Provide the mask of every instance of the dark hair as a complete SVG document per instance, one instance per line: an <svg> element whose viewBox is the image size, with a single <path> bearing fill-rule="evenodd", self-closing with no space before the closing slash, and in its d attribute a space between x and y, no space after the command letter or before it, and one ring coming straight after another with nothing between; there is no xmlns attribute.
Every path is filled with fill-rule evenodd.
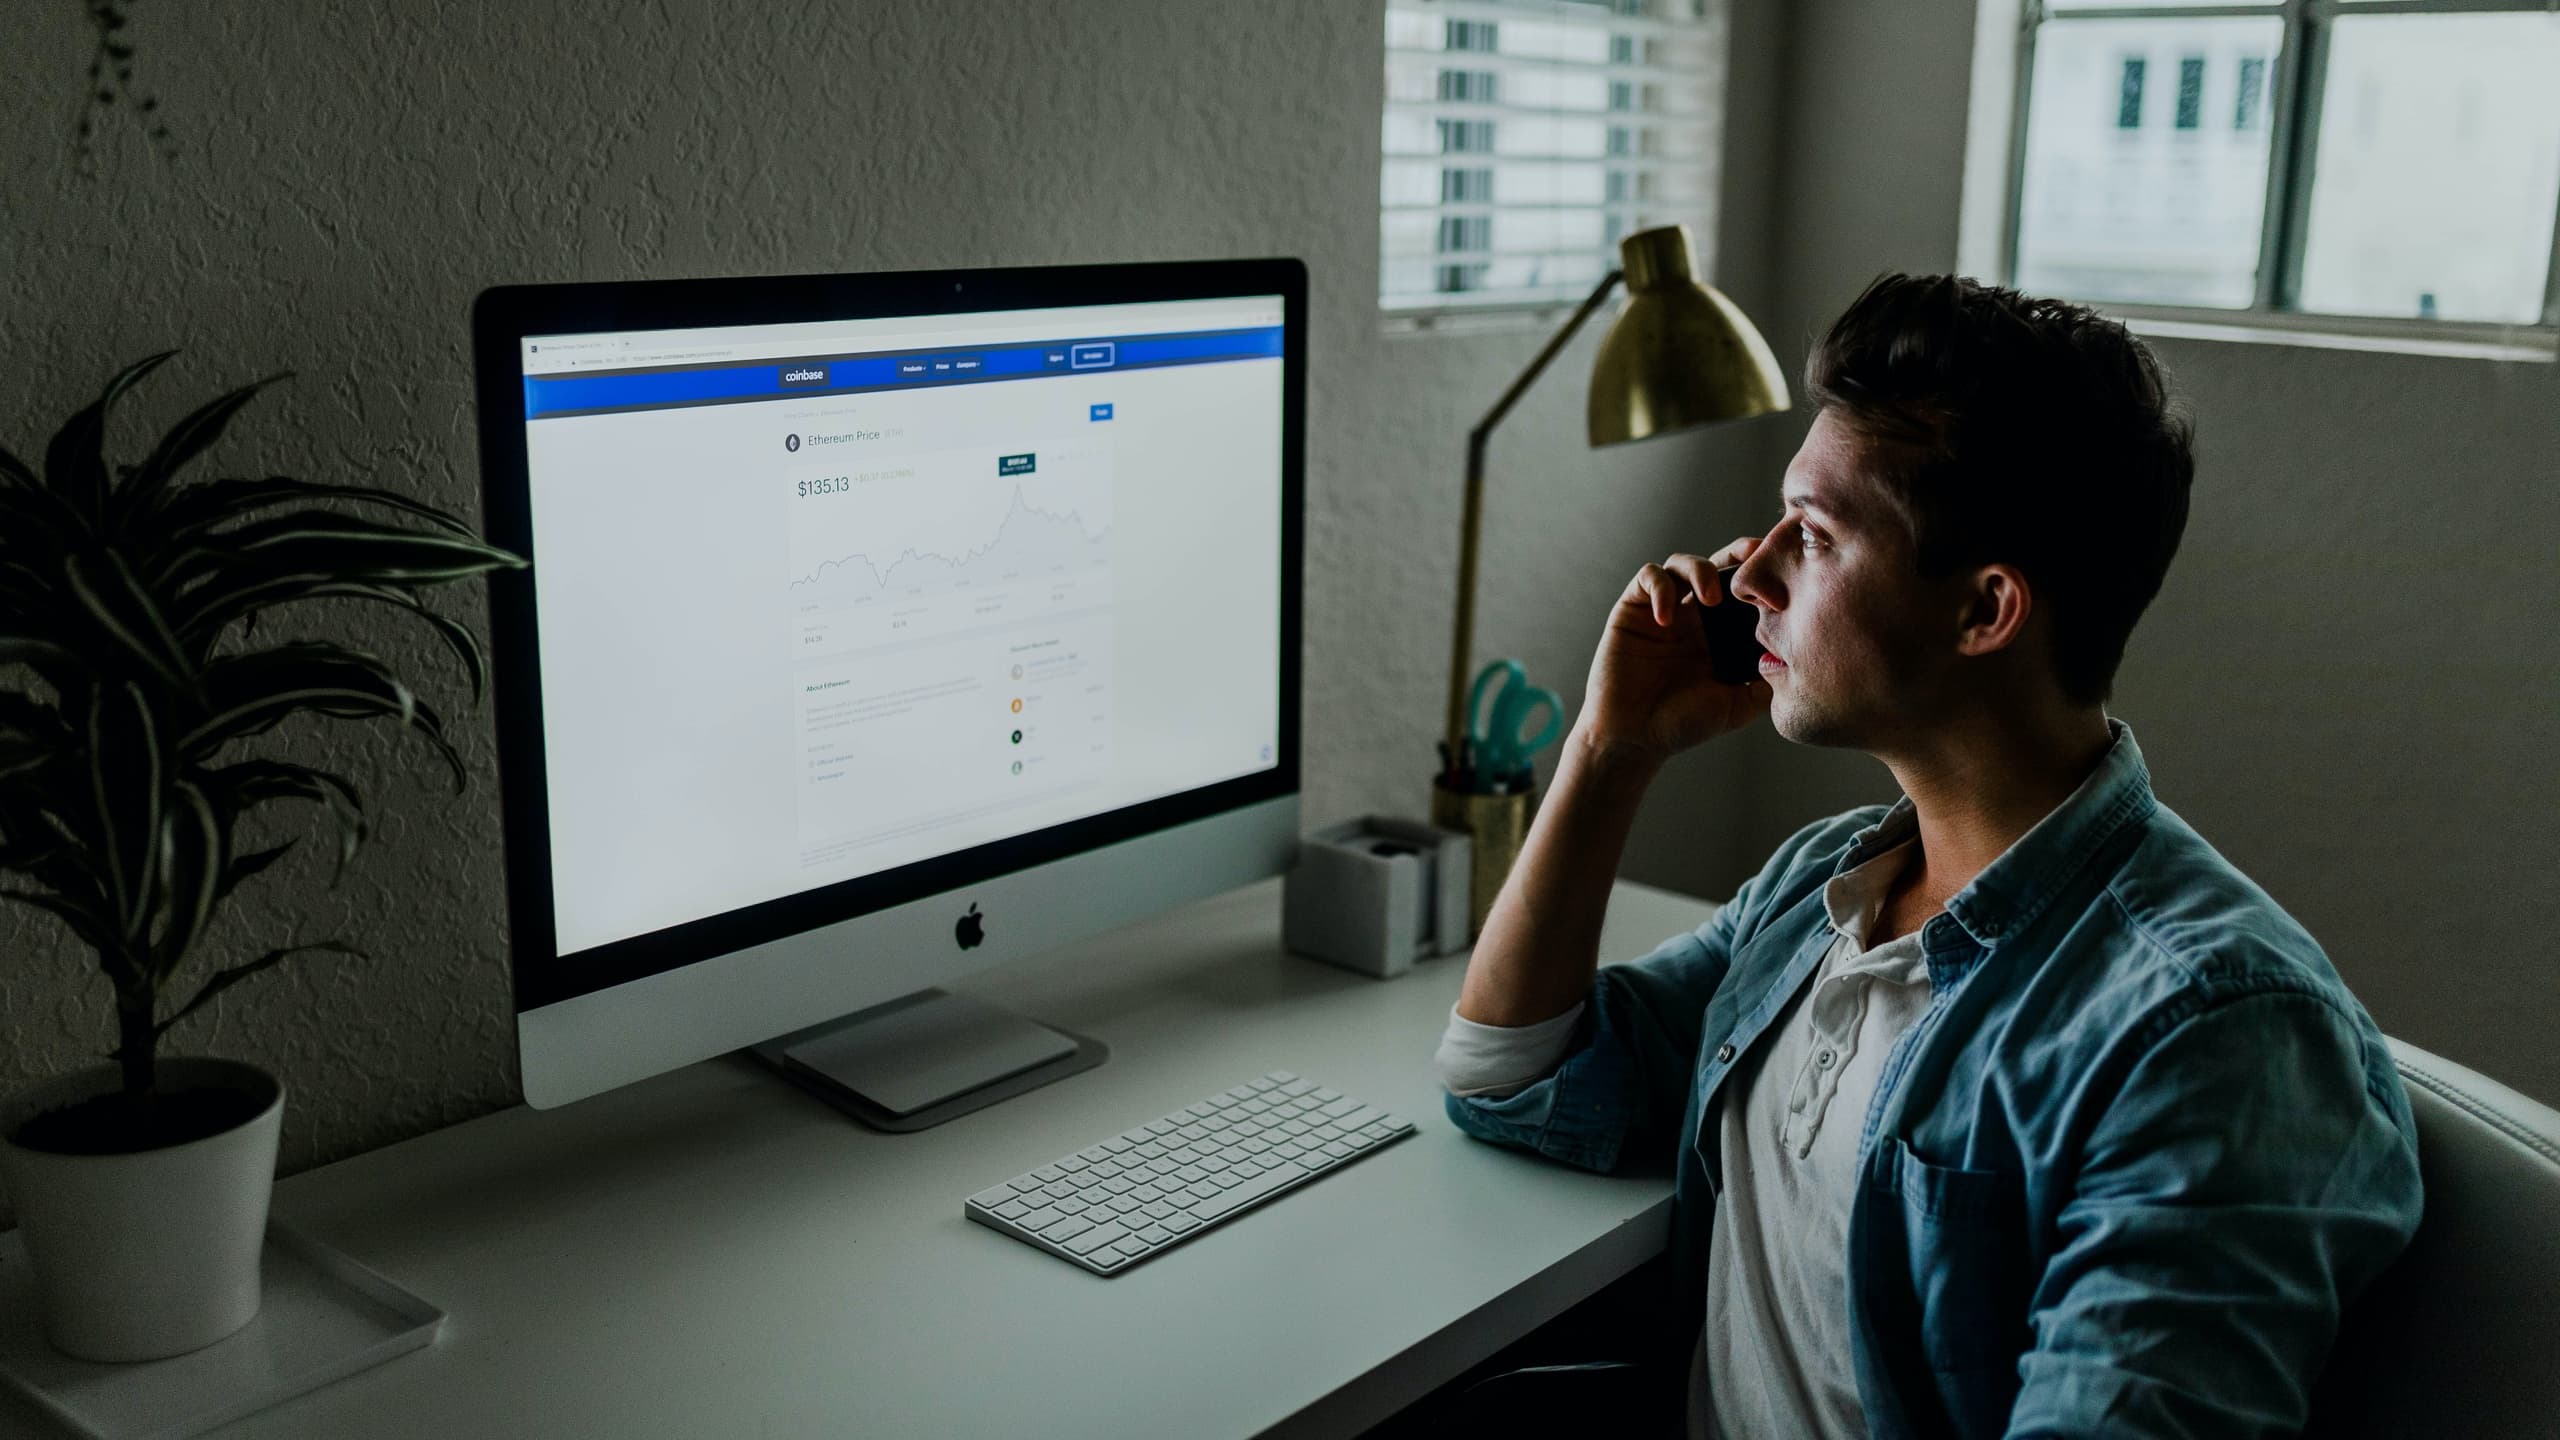
<svg viewBox="0 0 2560 1440"><path fill-rule="evenodd" d="M2004 561L2019 568L2050 615L2054 666L2061 689L2079 704L2104 703L2132 628L2158 590L2184 531L2194 466L2192 428L2151 351L2119 324L2085 307L1952 276L1879 276L1838 319L1807 359L1803 386L1812 400L1878 449L1885 490L1913 534L1920 574L1938 579L1970 566Z"/></svg>

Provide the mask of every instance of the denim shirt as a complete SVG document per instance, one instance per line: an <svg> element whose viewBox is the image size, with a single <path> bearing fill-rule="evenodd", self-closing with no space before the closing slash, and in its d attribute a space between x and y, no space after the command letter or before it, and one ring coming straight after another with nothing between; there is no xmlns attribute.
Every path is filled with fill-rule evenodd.
<svg viewBox="0 0 2560 1440"><path fill-rule="evenodd" d="M2421 1195L2413 1116L2381 1034L2305 929L2156 798L2130 728L2110 718L2114 743L2081 787L1948 902L1921 932L1934 999L1892 1049L1863 1123L1846 1269L1853 1368L1872 1436L2255 1435L2299 1430L2346 1304L2400 1252L2419 1223ZM1708 1227L1723 1171L1711 1104L1819 962L1830 940L1823 882L1917 833L1907 797L1819 822L1794 835L1706 924L1629 963L1599 967L1575 1048L1548 1077L1502 1099L1447 1097L1447 1114L1462 1131L1599 1172L1670 1165L1675 1173L1674 1261L1686 1325L1700 1323Z"/></svg>

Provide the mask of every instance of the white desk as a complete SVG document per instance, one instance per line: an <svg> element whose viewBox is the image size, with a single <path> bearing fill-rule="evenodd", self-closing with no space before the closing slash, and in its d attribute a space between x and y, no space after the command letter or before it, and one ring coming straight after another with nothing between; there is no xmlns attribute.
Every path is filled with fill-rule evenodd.
<svg viewBox="0 0 2560 1440"><path fill-rule="evenodd" d="M1104 1066L912 1136L872 1133L742 1059L712 1061L552 1112L509 1110L303 1174L279 1185L277 1212L446 1308L440 1343L217 1432L223 1436L955 1437L1356 1435L1655 1255L1668 1244L1669 1181L1593 1176L1461 1136L1447 1121L1430 1059L1465 966L1456 954L1381 983L1279 949L1280 883L1274 879L956 987L1106 1041ZM1421 1133L1121 1275L1100 1278L963 1218L963 1198L1005 1178L1272 1069L1289 1069L1413 1118ZM1622 882L1609 909L1602 957L1625 960L1707 919L1709 902Z"/></svg>

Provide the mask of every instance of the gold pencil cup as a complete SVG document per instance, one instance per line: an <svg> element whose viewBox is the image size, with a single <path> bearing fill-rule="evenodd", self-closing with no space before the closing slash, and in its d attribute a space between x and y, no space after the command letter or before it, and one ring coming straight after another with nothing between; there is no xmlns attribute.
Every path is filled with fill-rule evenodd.
<svg viewBox="0 0 2560 1440"><path fill-rule="evenodd" d="M1434 779L1430 818L1436 826L1469 834L1471 843L1469 943L1479 935L1502 886L1520 854L1535 809L1535 790L1509 794L1476 794L1449 788Z"/></svg>

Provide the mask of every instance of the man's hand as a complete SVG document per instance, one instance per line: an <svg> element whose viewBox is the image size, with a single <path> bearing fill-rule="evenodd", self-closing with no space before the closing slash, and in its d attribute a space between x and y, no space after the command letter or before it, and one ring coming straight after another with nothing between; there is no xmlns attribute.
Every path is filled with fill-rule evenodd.
<svg viewBox="0 0 2560 1440"><path fill-rule="evenodd" d="M1701 605L1725 602L1715 571L1748 558L1760 540L1746 535L1708 557L1677 553L1661 564L1646 564L1633 578L1611 612L1589 678L1578 727L1583 743L1596 751L1622 753L1655 764L1717 736L1740 728L1768 710L1771 689L1764 679L1733 687L1716 681L1711 674Z"/></svg>

